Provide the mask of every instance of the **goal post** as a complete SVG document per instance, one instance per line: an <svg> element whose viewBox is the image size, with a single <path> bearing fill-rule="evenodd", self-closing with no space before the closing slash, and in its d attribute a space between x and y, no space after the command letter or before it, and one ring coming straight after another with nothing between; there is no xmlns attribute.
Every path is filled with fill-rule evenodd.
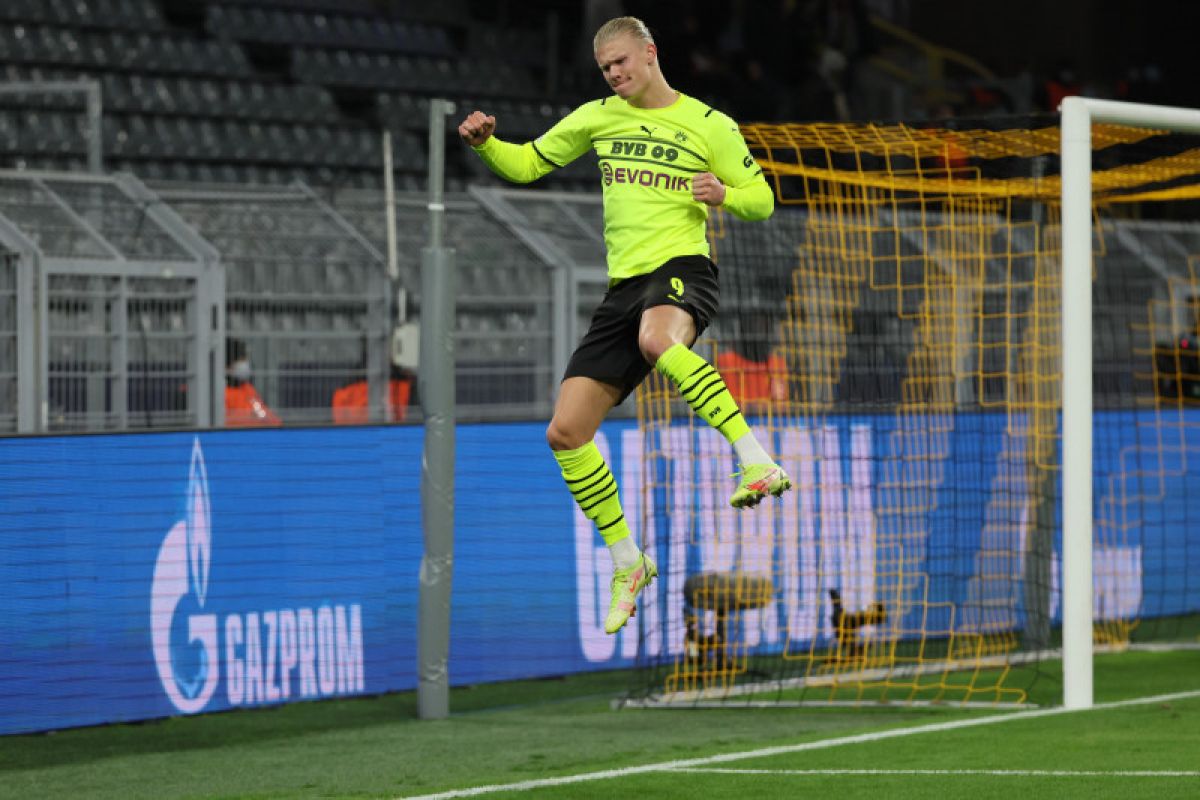
<svg viewBox="0 0 1200 800"><path fill-rule="evenodd" d="M639 608L640 641L619 646L639 658L633 700L657 703L1026 703L1048 663L1064 657L1064 705L1090 705L1092 650L1195 645L1200 628L1200 495L1192 491L1200 461L1200 132L1194 112L1070 100L1059 115L885 123L752 123L741 130L776 195L776 213L766 222L747 223L718 212L711 217L708 237L722 276L722 311L697 347L721 372L762 444L790 471L795 489L749 512L728 509L729 474L737 469L728 447L653 373L638 393L638 427L621 446L642 456L625 480L638 541L656 557L661 576Z"/></svg>
<svg viewBox="0 0 1200 800"><path fill-rule="evenodd" d="M1092 268L1093 262L1092 123L1104 123L1188 133L1200 133L1200 110L1073 97L1067 97L1061 104L1062 304L1062 431L1063 557L1062 561L1063 631L1063 704L1069 708L1090 708L1093 703L1093 377Z"/></svg>

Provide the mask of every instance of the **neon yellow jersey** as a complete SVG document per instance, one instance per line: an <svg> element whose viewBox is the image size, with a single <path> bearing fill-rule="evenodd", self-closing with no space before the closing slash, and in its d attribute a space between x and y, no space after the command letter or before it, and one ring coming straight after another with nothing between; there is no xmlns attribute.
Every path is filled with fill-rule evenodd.
<svg viewBox="0 0 1200 800"><path fill-rule="evenodd" d="M598 156L603 195L605 236L609 279L616 280L647 273L675 256L710 254L705 230L709 207L691 198L691 178L698 173L711 172L727 187L723 208L745 220L762 220L773 212L774 197L737 126L729 117L682 93L673 105L654 109L635 108L616 95L587 103L570 113L535 141L521 145L500 141L494 135L474 150L495 173L512 182L527 183L571 162L592 148Z"/></svg>

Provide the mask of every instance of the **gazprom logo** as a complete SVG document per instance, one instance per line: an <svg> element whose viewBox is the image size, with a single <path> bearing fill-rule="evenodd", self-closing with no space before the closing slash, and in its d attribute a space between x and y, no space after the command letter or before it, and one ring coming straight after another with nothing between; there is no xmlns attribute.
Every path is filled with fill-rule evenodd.
<svg viewBox="0 0 1200 800"><path fill-rule="evenodd" d="M162 544L156 561L151 593L151 625L153 652L159 677L170 701L181 712L194 713L203 709L213 697L219 678L219 660L217 615L205 611L211 553L211 520L207 475L199 440L193 442L187 489L186 517L171 528Z"/></svg>
<svg viewBox="0 0 1200 800"><path fill-rule="evenodd" d="M208 476L199 438L193 440L185 499L185 516L171 527L158 551L151 588L151 639L157 673L168 699L179 712L191 714L204 710L212 702L223 677L225 699L230 707L360 693L365 690L361 603L322 603L316 607L293 606L248 611L236 610L217 613L210 591L210 565L212 561L212 520ZM260 575L241 579L261 584ZM259 564L268 571L273 564L269 559Z"/></svg>

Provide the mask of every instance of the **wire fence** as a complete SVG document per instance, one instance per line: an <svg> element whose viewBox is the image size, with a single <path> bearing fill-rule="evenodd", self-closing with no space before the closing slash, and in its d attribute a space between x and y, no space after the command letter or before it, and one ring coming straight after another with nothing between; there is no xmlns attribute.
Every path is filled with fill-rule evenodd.
<svg viewBox="0 0 1200 800"><path fill-rule="evenodd" d="M422 253L429 236L427 198L417 191L396 194L396 264L389 268L385 197L381 191L349 189L320 194L303 184L272 186L160 183L148 188L134 179L0 171L0 245L11 251L0 255L0 433L174 428L210 425L374 423L421 420L418 365ZM460 420L545 419L564 365L605 288L602 222L597 195L490 188L446 196L446 244L456 252L456 385ZM1199 236L1190 224L1147 226L1116 220L1110 248L1115 259L1127 250L1136 263L1148 262L1145 241ZM708 336L738 335L736 323L758 302L731 273L723 300L725 311ZM1125 363L1115 373L1102 358L1096 376L1101 389L1136 372ZM1128 326L1100 333L1097 346L1108 349ZM238 403L260 403L265 415L240 415ZM1096 285L1102 308L1108 306L1106 277ZM21 289L21 274L39 287L39 295ZM760 273L763 265L733 264L731 269Z"/></svg>
<svg viewBox="0 0 1200 800"><path fill-rule="evenodd" d="M387 371L390 305L382 254L354 228L303 185L262 189L243 187L190 187L159 185L156 193L219 250L226 280L225 302L226 340L223 367L231 371L238 362L246 364L238 374L227 374L226 423L231 425L268 423L319 424L350 418L361 423L385 421L384 379ZM238 389L252 384L270 415L242 417L237 414ZM345 388L345 416L334 419L334 395Z"/></svg>
<svg viewBox="0 0 1200 800"><path fill-rule="evenodd" d="M396 263L389 267L385 196L378 190L346 190L321 195L302 183L283 186L168 183L62 173L0 172L0 243L12 250L0 279L0 432L83 431L258 425L308 425L420 421L419 363L422 252L429 237L428 200L421 192L400 192L395 199ZM581 296L561 291L573 269L603 270L598 196L581 195L564 205L554 193L532 195L520 205L537 213L508 219L472 193L447 196L446 240L455 253L456 284L455 363L458 416L465 421L536 419L548 417L566 350L581 332L603 282L587 284ZM24 270L38 287L28 313L21 315L18 276ZM548 253L529 246L529 235L563 239L563 247ZM570 222L557 228L547 222L558 206ZM17 356L24 345L35 355L24 363Z"/></svg>
<svg viewBox="0 0 1200 800"><path fill-rule="evenodd" d="M548 414L557 377L553 367L552 351L555 337L552 288L556 266L542 261L470 194L453 194L446 197L446 245L455 251L457 294L456 332L456 390L459 415L465 419L529 418ZM399 193L396 199L397 265L398 289L403 289L407 307L400 312L411 322L419 317L421 298L421 254L429 236L427 198L419 193ZM358 190L338 193L329 202L379 250L387 252L385 198L381 192Z"/></svg>
<svg viewBox="0 0 1200 800"><path fill-rule="evenodd" d="M214 252L133 178L61 173L1 172L0 176L0 242L17 254L5 279L11 312L0 329L11 330L11 356L4 361L15 368L15 387L4 407L5 419L15 415L17 430L75 432L137 428L192 427L213 423L213 376L209 357L212 342L222 331L207 324L218 287Z"/></svg>

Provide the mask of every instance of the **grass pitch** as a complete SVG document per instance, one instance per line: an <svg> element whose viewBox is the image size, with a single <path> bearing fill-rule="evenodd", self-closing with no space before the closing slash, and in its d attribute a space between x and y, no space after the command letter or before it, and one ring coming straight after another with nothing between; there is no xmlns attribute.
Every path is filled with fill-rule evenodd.
<svg viewBox="0 0 1200 800"><path fill-rule="evenodd" d="M894 708L610 710L610 700L628 686L628 675L611 673L548 681L530 681L453 690L450 720L418 722L412 693L346 701L334 701L0 739L0 797L175 798L404 797L467 790L488 797L694 797L713 793L764 798L827 794L842 797L1044 797L1200 797L1200 696L1085 712L1012 718L1001 723L897 735L901 730L1009 714L993 710L946 707ZM1200 651L1096 656L1096 702L1200 690ZM1035 684L1029 700L1046 708L1062 698L1056 663L1042 664L1044 679ZM500 788L548 779L562 779L561 784ZM784 748L772 755L735 756L765 748Z"/></svg>

